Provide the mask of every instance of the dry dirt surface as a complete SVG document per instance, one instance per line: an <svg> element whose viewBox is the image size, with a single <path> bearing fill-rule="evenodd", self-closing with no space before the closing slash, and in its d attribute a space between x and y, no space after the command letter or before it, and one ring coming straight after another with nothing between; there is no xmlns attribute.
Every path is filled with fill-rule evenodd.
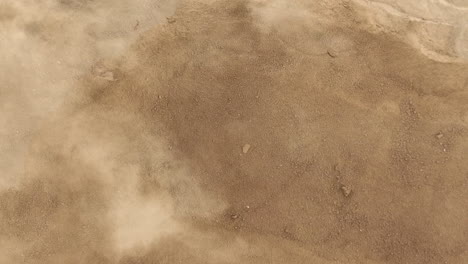
<svg viewBox="0 0 468 264"><path fill-rule="evenodd" d="M361 264L468 264L468 2L460 0L395 1L186 0L42 0L1 0L0 5L0 264L224 264L231 263L254 264Z"/></svg>

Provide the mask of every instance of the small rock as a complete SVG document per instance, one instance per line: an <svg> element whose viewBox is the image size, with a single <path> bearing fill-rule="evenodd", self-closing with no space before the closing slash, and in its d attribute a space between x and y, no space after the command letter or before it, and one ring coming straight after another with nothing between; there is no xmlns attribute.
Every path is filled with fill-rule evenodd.
<svg viewBox="0 0 468 264"><path fill-rule="evenodd" d="M176 19L173 17L168 17L167 19L168 23L172 23L176 22Z"/></svg>
<svg viewBox="0 0 468 264"><path fill-rule="evenodd" d="M335 58L338 56L336 52L330 49L331 50L327 50L327 53L330 57Z"/></svg>
<svg viewBox="0 0 468 264"><path fill-rule="evenodd" d="M342 185L341 188L341 190L344 196L347 197L352 193L352 190L348 187L344 185Z"/></svg>
<svg viewBox="0 0 468 264"><path fill-rule="evenodd" d="M242 149L242 150L244 154L248 153L249 149L250 151L251 145L249 144L245 144Z"/></svg>
<svg viewBox="0 0 468 264"><path fill-rule="evenodd" d="M114 75L113 72L109 71L105 72L100 75L101 78L106 80L109 81L115 81Z"/></svg>
<svg viewBox="0 0 468 264"><path fill-rule="evenodd" d="M437 135L436 133L436 137L439 139L440 139L444 136L440 131Z"/></svg>
<svg viewBox="0 0 468 264"><path fill-rule="evenodd" d="M236 219L240 216L237 214L233 214L232 216L231 214L231 219L235 220Z"/></svg>

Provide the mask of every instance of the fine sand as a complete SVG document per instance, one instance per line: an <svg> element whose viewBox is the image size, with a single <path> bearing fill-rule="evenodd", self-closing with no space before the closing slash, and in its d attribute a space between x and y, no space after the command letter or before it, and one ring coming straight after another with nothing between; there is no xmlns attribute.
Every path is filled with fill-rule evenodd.
<svg viewBox="0 0 468 264"><path fill-rule="evenodd" d="M316 264L468 264L468 0L383 0L377 1L354 0L178 0L0 0L0 264L273 264Z"/></svg>

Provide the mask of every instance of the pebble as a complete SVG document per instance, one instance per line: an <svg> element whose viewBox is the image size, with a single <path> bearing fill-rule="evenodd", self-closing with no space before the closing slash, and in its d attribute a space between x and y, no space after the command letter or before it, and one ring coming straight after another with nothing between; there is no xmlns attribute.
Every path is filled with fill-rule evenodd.
<svg viewBox="0 0 468 264"><path fill-rule="evenodd" d="M335 58L337 57L337 53L334 51L330 49L331 50L327 50L327 53L330 57Z"/></svg>
<svg viewBox="0 0 468 264"><path fill-rule="evenodd" d="M105 72L100 75L101 78L106 80L109 81L115 81L114 75L113 72L109 71Z"/></svg>
<svg viewBox="0 0 468 264"><path fill-rule="evenodd" d="M250 151L251 145L249 144L245 144L242 149L242 150L244 154L248 153L249 149Z"/></svg>
<svg viewBox="0 0 468 264"><path fill-rule="evenodd" d="M352 193L352 190L348 187L343 185L341 188L341 190L344 196L347 197Z"/></svg>

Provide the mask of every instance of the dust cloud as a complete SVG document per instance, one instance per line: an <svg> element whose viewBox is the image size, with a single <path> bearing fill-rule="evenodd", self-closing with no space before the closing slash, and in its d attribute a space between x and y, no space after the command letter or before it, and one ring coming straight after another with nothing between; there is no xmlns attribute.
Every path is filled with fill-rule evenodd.
<svg viewBox="0 0 468 264"><path fill-rule="evenodd" d="M467 186L468 123L467 8L462 1L424 1L424 8L415 5L416 1L389 1L334 0L320 1L252 0L43 0L2 0L0 10L0 263L94 263L98 264L177 263L463 263L468 261Z"/></svg>
<svg viewBox="0 0 468 264"><path fill-rule="evenodd" d="M101 263L99 258L114 262L136 249L143 250L165 236L178 234L186 228L174 218L189 213L206 217L223 209L223 204L202 194L183 160L177 159L168 151L170 145L156 133L152 133L138 114L123 110L90 105L86 96L97 91L82 86L92 83L102 87L117 82L120 77L111 67L117 59L121 59L141 33L157 25L165 24L174 12L177 1L138 0L129 5L127 1L50 0L46 1L6 1L0 3L1 53L1 145L0 168L1 214L0 259L3 263ZM145 179L150 186L143 186L141 179ZM97 259L95 250L102 250Z"/></svg>
<svg viewBox="0 0 468 264"><path fill-rule="evenodd" d="M165 22L165 18L174 10L175 2L136 1L133 6L128 6L125 1L57 1L53 0L43 1L8 1L1 2L0 8L2 35L1 50L2 62L2 133L5 137L6 144L2 145L5 149L1 160L3 164L2 168L12 172L2 177L2 189L16 184L24 173L18 171L24 162L26 139L37 130L43 120L47 121L60 118L61 112L66 111L64 105L76 94L81 76L88 72L91 67L120 56L136 38L140 32L155 24ZM124 24L119 17L126 17ZM135 28L137 22L139 27Z"/></svg>

